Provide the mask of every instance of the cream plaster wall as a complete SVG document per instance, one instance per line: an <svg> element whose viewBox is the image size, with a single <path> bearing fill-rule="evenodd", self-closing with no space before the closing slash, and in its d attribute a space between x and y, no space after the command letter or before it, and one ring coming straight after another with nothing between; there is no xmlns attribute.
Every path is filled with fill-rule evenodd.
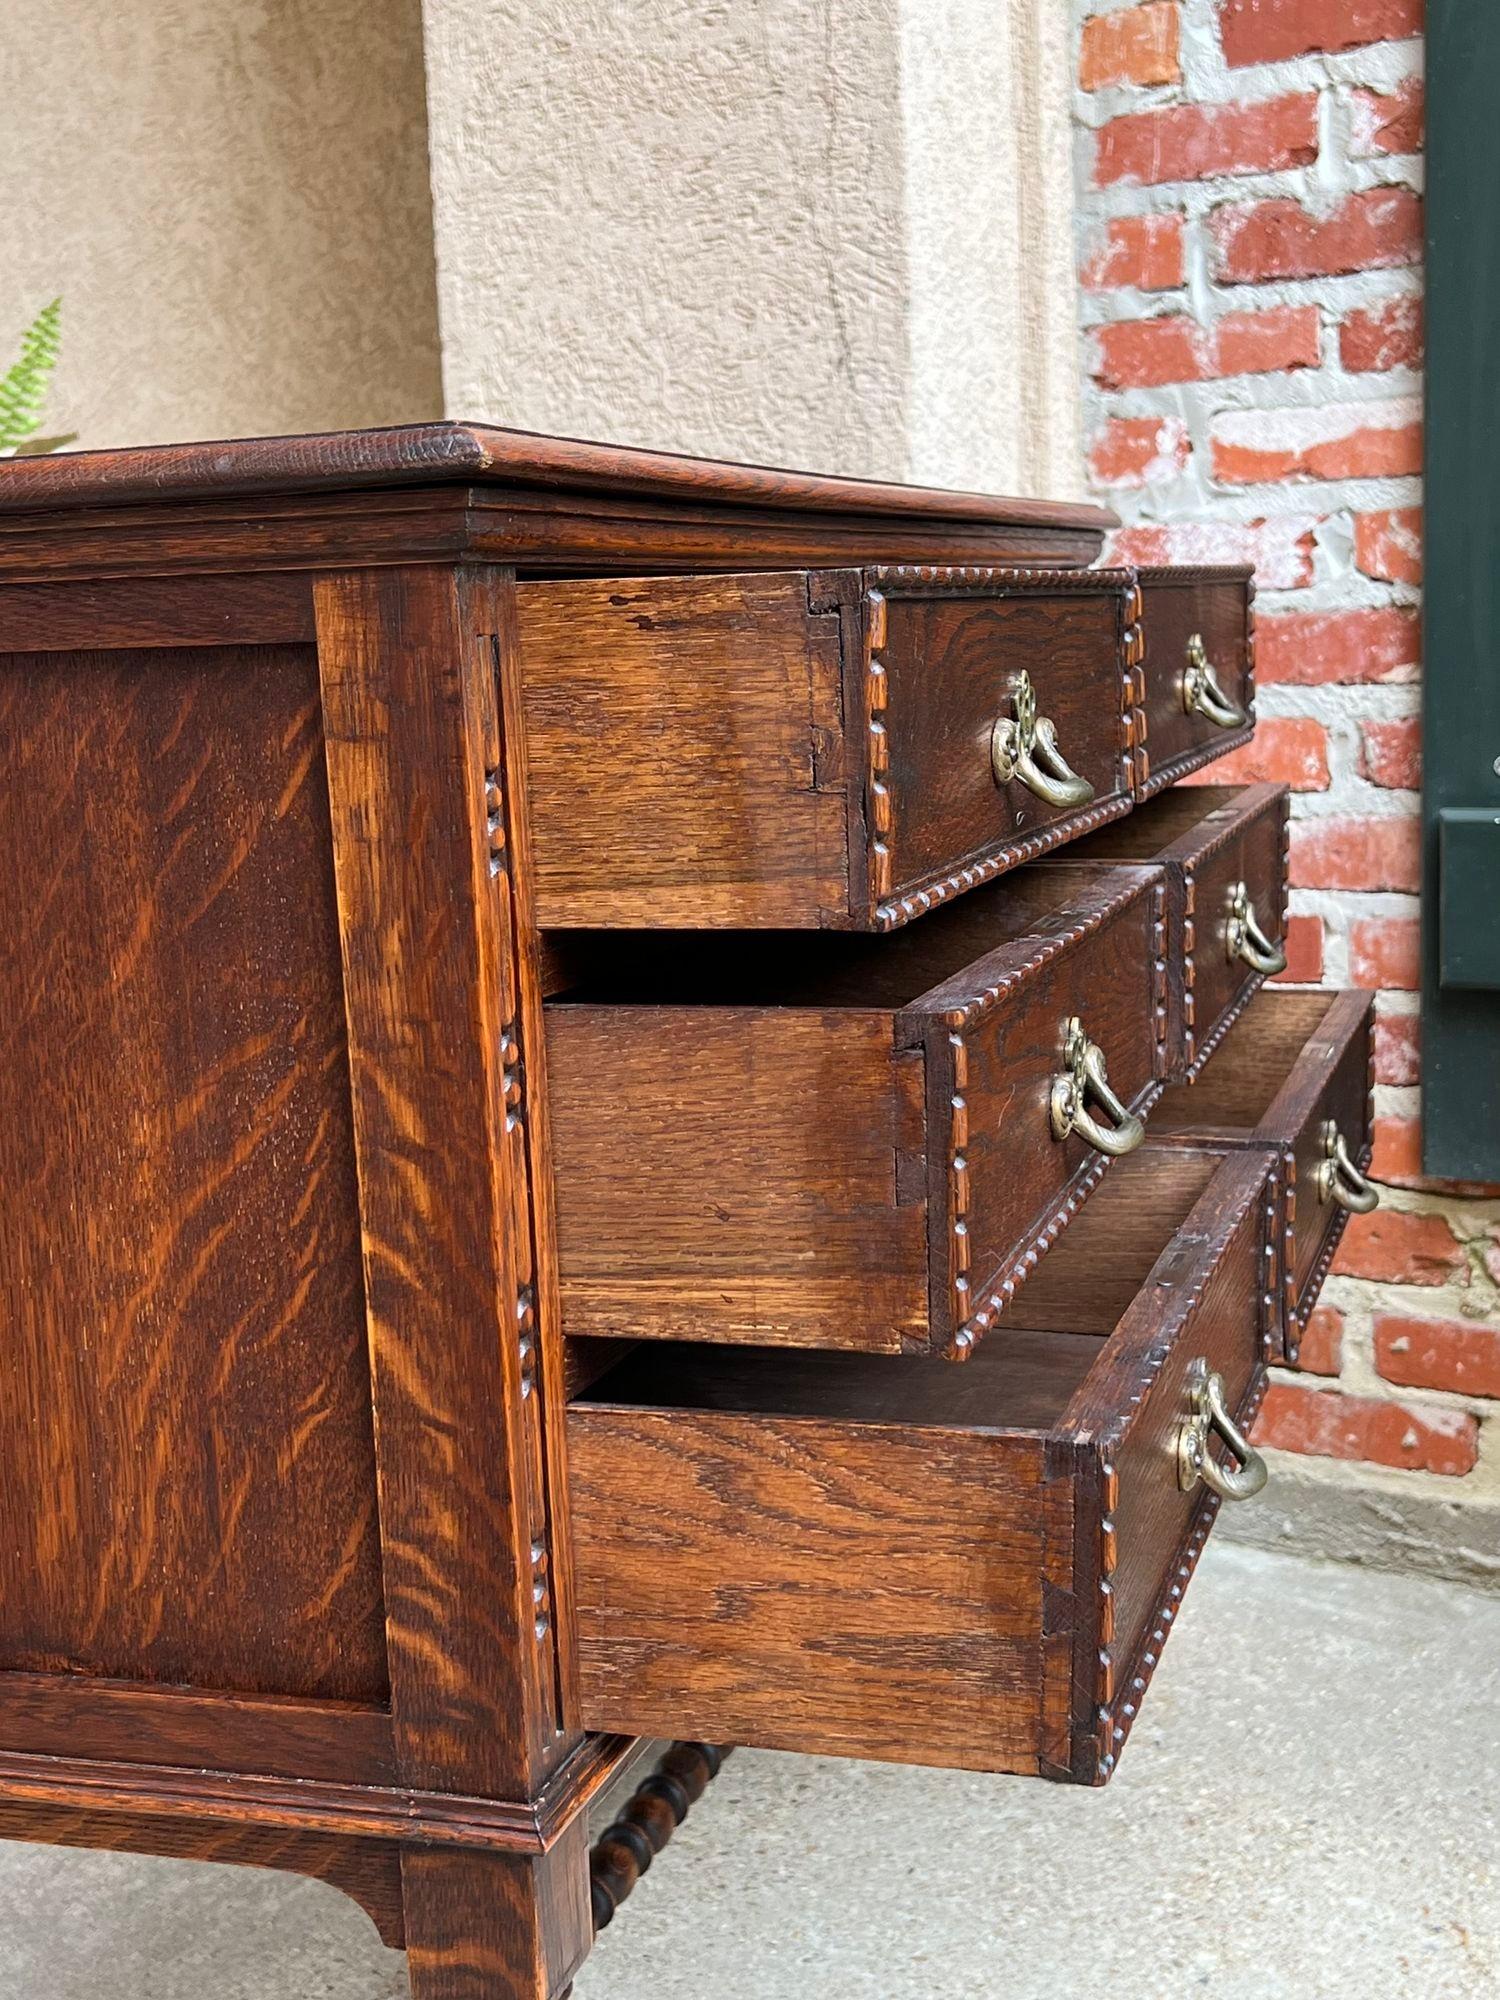
<svg viewBox="0 0 1500 2000"><path fill-rule="evenodd" d="M740 458L833 466L899 477L905 460L906 291L896 22L890 0L429 0L426 8L433 185L448 412L533 428Z"/></svg>
<svg viewBox="0 0 1500 2000"><path fill-rule="evenodd" d="M1067 17L1055 0L426 0L428 90L446 406L451 415L816 469L1066 495L1081 491L1071 211Z"/></svg>
<svg viewBox="0 0 1500 2000"><path fill-rule="evenodd" d="M33 312L57 292L64 296L64 354L50 415L88 446L380 423L441 414L419 0L128 0L6 0L0 40L0 97L6 136L0 159L0 365Z"/></svg>
<svg viewBox="0 0 1500 2000"><path fill-rule="evenodd" d="M1066 11L1053 0L900 0L906 227L909 271L907 477L924 482L1063 497L1083 495L1072 185L1071 48Z"/></svg>

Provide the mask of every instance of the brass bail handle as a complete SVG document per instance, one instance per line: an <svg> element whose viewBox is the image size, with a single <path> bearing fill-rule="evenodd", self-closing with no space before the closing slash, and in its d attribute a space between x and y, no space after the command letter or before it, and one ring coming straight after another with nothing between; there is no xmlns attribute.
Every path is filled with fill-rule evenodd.
<svg viewBox="0 0 1500 2000"><path fill-rule="evenodd" d="M1248 711L1226 694L1219 683L1201 634L1193 634L1188 641L1187 651L1188 661L1183 675L1182 694L1184 711L1188 714L1201 714L1216 726L1227 730L1244 726L1249 720Z"/></svg>
<svg viewBox="0 0 1500 2000"><path fill-rule="evenodd" d="M1267 1462L1242 1433L1228 1410L1222 1377L1211 1371L1202 1357L1194 1359L1187 1374L1188 1413L1180 1423L1177 1441L1178 1480L1181 1491L1192 1492L1201 1481L1222 1500L1236 1502L1252 1499L1264 1489L1268 1478ZM1224 1465L1209 1452L1209 1441L1216 1433L1239 1463L1238 1470Z"/></svg>
<svg viewBox="0 0 1500 2000"><path fill-rule="evenodd" d="M1231 886L1228 899L1229 913L1226 928L1227 955L1231 960L1239 959L1261 974L1271 976L1284 971L1287 964L1284 948L1266 935L1259 923L1245 881L1238 881Z"/></svg>
<svg viewBox="0 0 1500 2000"><path fill-rule="evenodd" d="M1050 1095L1050 1120L1053 1137L1060 1142L1076 1133L1101 1153L1114 1158L1128 1154L1141 1144L1146 1132L1143 1121L1130 1112L1108 1084L1105 1058L1098 1045L1089 1040L1078 1017L1071 1017L1065 1026L1064 1069L1053 1078ZM1113 1123L1104 1125L1087 1109L1089 1098L1096 1100Z"/></svg>
<svg viewBox="0 0 1500 2000"><path fill-rule="evenodd" d="M1373 1211L1379 1204L1379 1188L1362 1172L1348 1150L1347 1144L1335 1121L1329 1120L1324 1125L1322 1135L1324 1157L1317 1170L1316 1184L1319 1201L1324 1204L1332 1202L1352 1213L1363 1214Z"/></svg>
<svg viewBox="0 0 1500 2000"><path fill-rule="evenodd" d="M1035 691L1027 673L1022 671L1011 690L1015 717L1001 717L994 723L991 736L992 769L997 784L1006 785L1017 779L1050 806L1062 808L1082 806L1094 798L1094 785L1071 769L1058 746L1054 723L1048 718L1037 714Z"/></svg>

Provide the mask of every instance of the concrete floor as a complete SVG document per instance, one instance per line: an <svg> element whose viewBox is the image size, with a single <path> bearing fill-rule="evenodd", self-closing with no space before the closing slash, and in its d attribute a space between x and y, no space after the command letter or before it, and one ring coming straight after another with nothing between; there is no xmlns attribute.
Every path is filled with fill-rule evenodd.
<svg viewBox="0 0 1500 2000"><path fill-rule="evenodd" d="M1102 1795L1022 1781L740 1752L605 1937L578 1983L577 2000L1079 2000L1166 2000L1213 1990L1244 2000L1481 2000L1500 1991L1500 1600L1441 1583L1227 1547L1210 1548L1114 1784ZM0 2000L401 2000L403 1960L382 1950L360 1912L323 1886L251 1871L0 1845Z"/></svg>

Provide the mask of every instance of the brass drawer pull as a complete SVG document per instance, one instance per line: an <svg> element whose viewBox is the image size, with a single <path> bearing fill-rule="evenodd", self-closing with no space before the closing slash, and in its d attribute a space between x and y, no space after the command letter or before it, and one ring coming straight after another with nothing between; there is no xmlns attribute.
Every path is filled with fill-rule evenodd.
<svg viewBox="0 0 1500 2000"><path fill-rule="evenodd" d="M1317 1170L1317 1190L1320 1203L1334 1202L1351 1213L1364 1214L1373 1211L1379 1204L1379 1190L1357 1166L1336 1123L1330 1120L1324 1125L1322 1134L1325 1157Z"/></svg>
<svg viewBox="0 0 1500 2000"><path fill-rule="evenodd" d="M997 784L1005 785L1018 778L1048 805L1061 808L1082 806L1094 798L1094 787L1088 780L1073 772L1057 745L1053 721L1036 713L1036 696L1028 674L1022 671L1013 689L1014 719L1002 717L993 726L991 741L992 768Z"/></svg>
<svg viewBox="0 0 1500 2000"><path fill-rule="evenodd" d="M1232 1418L1225 1403L1223 1379L1200 1357L1192 1362L1187 1379L1189 1414L1180 1421L1177 1442L1178 1481L1182 1492L1192 1492L1201 1481L1223 1501L1245 1501L1257 1496L1267 1484L1268 1468L1264 1457L1252 1446ZM1238 1470L1227 1468L1208 1451L1209 1439L1216 1432L1240 1464Z"/></svg>
<svg viewBox="0 0 1500 2000"><path fill-rule="evenodd" d="M1183 676L1183 708L1188 715L1201 714L1218 727L1228 730L1244 726L1249 719L1247 710L1228 696L1218 682L1214 668L1209 661L1202 636L1194 633L1187 643L1188 663Z"/></svg>
<svg viewBox="0 0 1500 2000"><path fill-rule="evenodd" d="M1060 1142L1076 1132L1101 1153L1117 1158L1134 1151L1145 1137L1144 1121L1130 1112L1108 1084L1104 1052L1086 1036L1079 1017L1071 1017L1065 1031L1064 1070L1054 1077L1050 1097L1050 1117L1053 1136ZM1103 1125L1087 1110L1088 1097L1096 1098L1114 1124Z"/></svg>
<svg viewBox="0 0 1500 2000"><path fill-rule="evenodd" d="M1227 955L1231 960L1239 959L1259 973L1269 976L1285 971L1287 963L1284 948L1266 936L1259 923L1245 881L1234 883L1229 892L1229 915L1226 930Z"/></svg>

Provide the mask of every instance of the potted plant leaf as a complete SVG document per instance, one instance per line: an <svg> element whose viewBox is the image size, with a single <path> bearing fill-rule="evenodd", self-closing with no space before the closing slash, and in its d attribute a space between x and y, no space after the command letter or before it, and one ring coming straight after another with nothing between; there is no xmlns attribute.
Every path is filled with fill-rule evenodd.
<svg viewBox="0 0 1500 2000"><path fill-rule="evenodd" d="M0 381L0 457L27 457L51 453L75 441L77 433L40 436L49 382L60 352L60 297L44 307L22 337L20 356Z"/></svg>

